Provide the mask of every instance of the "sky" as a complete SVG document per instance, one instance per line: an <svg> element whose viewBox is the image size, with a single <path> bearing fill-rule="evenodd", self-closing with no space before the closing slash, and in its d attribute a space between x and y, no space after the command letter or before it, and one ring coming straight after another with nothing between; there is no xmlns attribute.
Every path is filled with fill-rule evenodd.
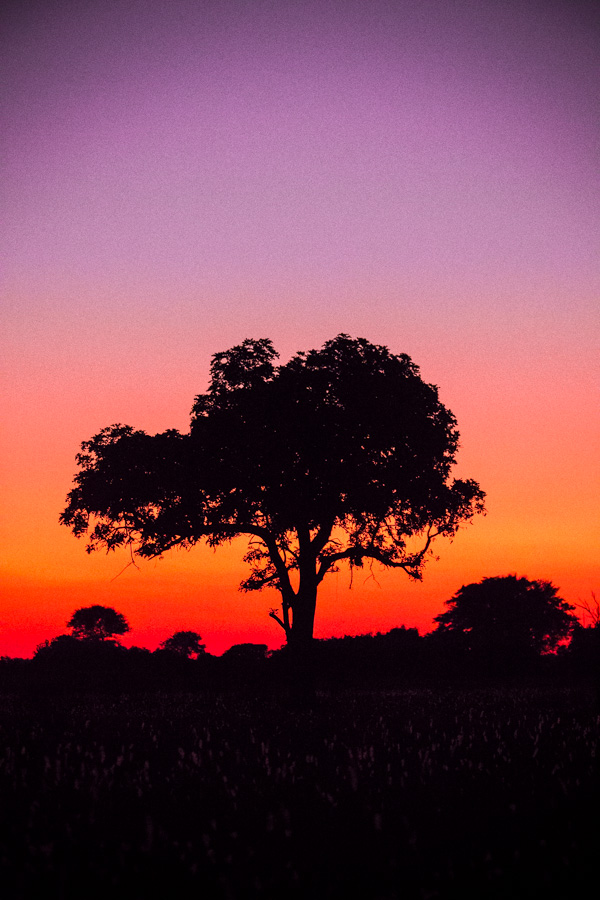
<svg viewBox="0 0 600 900"><path fill-rule="evenodd" d="M213 654L246 640L280 647L284 634L268 616L276 593L239 594L244 541L213 551L201 546L130 566L128 553L92 554L58 520L73 480L80 443L116 421L155 433L172 427L187 431L193 398L207 387L211 356L249 338L271 337L283 361L344 332L409 354L458 420L462 443L455 476L475 478L487 494L487 514L438 547L419 584L398 570L331 574L321 587L315 630L317 637L383 631L403 624L425 633L461 585L508 573L552 581L566 601L581 605L600 595L599 529L599 145L600 19L592 3L524 0L301 0L145 0L22 1L5 4L1 26L1 328L2 427L0 438L0 655L31 656L38 643L63 632L74 609L99 602L126 614L132 629L124 643L153 648L176 630L197 630Z"/></svg>

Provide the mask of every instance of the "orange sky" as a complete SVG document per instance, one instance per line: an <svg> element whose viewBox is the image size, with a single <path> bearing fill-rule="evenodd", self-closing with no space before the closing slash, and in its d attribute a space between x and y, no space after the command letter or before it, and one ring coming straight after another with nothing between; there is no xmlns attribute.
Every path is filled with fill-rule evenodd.
<svg viewBox="0 0 600 900"><path fill-rule="evenodd" d="M233 643L251 640L278 647L284 635L266 614L278 601L274 591L243 595L236 590L243 573L243 540L214 551L200 546L189 552L175 551L156 561L143 561L122 571L130 559L126 552L87 555L85 545L57 522L75 470L74 455L81 440L111 421L126 421L153 431L175 426L185 430L193 394L205 387L208 359L203 360L201 377L177 377L177 359L171 360L172 371L150 371L136 383L127 383L127 367L115 361L115 383L104 389L93 366L78 379L66 378L58 363L55 383L47 371L46 390L35 366L25 373L7 408L12 439L3 451L2 598L0 654L30 655L38 642L62 632L74 608L95 603L113 606L126 615L133 629L126 642L153 648L177 629L199 630L211 652L220 653ZM439 382L442 400L456 413L463 438L456 475L475 477L487 492L487 514L464 528L453 541L438 543L439 561L429 561L422 584L414 584L403 572L357 571L351 589L347 570L329 576L322 585L316 623L317 636L387 630L401 624L431 631L433 617L462 584L508 573L551 580L569 602L587 601L598 587L597 472L598 431L590 385L555 352L536 365L514 350L489 361L488 365L432 344L425 362L413 354L427 380ZM390 339L392 350L407 349Z"/></svg>

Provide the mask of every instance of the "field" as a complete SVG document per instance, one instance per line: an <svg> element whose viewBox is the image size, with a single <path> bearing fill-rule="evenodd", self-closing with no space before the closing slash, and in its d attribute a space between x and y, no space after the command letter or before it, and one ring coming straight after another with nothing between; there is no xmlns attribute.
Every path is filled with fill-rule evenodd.
<svg viewBox="0 0 600 900"><path fill-rule="evenodd" d="M230 900L241 898L342 898L356 896L377 900L400 898L517 898L535 895L578 896L596 872L599 831L598 735L600 718L585 690L479 689L320 694L312 709L293 710L278 696L171 694L95 696L0 697L0 879L6 898L140 898L154 892Z"/></svg>

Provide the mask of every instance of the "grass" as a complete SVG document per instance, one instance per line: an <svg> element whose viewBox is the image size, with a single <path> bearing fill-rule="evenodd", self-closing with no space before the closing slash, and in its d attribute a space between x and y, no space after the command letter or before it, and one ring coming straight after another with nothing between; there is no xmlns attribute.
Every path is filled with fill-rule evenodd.
<svg viewBox="0 0 600 900"><path fill-rule="evenodd" d="M213 898L340 898L357 894L370 900L401 898L517 898L539 893L577 894L593 875L598 843L598 716L585 691L516 689L413 691L322 694L312 710L291 711L282 700L238 695L206 696L187 694L47 697L42 700L0 697L0 880L10 898L143 897L152 890Z"/></svg>

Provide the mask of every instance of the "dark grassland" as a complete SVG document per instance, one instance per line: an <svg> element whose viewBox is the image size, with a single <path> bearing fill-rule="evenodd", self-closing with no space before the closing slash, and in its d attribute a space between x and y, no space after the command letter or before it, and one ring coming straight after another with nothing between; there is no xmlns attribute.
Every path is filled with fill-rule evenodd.
<svg viewBox="0 0 600 900"><path fill-rule="evenodd" d="M140 898L158 890L161 895L216 898L381 898L518 898L532 895L579 896L597 881L599 791L597 750L600 718L586 689L462 689L321 693L311 710L293 711L275 693L267 699L227 692L219 696L177 693L0 697L0 883L7 898Z"/></svg>

